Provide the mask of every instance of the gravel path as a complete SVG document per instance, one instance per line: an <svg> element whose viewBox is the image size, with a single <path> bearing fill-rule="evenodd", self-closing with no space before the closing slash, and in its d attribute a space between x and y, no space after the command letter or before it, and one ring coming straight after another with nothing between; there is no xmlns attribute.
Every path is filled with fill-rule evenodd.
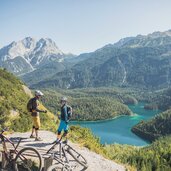
<svg viewBox="0 0 171 171"><path fill-rule="evenodd" d="M80 147L78 144L74 144L70 142L69 143L69 144L86 158L88 163L88 169L85 170L88 171L124 171L126 170L124 166L118 164L110 160L106 159L100 155L93 152L84 147ZM19 137L29 138L23 141L20 146L29 146L34 147L40 150L45 150L49 149L52 145L50 144L56 139L56 135L54 133L47 131L39 131L39 136L44 140L39 142L33 140L28 137L30 136L30 132L22 133L15 133L10 135L9 138L10 136L12 140L16 140L18 136ZM74 171L78 170L79 171L83 169L79 168L76 168L78 169L74 169Z"/></svg>

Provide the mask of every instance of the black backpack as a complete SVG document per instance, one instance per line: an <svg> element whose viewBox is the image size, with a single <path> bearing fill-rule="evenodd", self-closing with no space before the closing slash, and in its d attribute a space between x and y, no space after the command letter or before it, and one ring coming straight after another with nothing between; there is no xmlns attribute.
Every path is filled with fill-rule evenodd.
<svg viewBox="0 0 171 171"><path fill-rule="evenodd" d="M27 108L28 112L32 112L33 106L33 98L29 100L27 104Z"/></svg>
<svg viewBox="0 0 171 171"><path fill-rule="evenodd" d="M71 119L72 115L72 107L68 105L67 106L67 111L68 119Z"/></svg>

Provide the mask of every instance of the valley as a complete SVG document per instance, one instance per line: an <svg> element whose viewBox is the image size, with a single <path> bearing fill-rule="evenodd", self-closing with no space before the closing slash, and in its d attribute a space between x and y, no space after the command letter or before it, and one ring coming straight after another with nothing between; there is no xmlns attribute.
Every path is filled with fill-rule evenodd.
<svg viewBox="0 0 171 171"><path fill-rule="evenodd" d="M50 130L55 132L59 122L57 115L60 109L60 99L63 95L68 97L68 102L73 108L73 115L71 120L70 135L71 141L79 143L93 151L109 159L123 163L142 171L146 169L150 171L157 170L165 171L169 170L171 165L170 161L171 147L170 141L171 129L170 125L171 117L171 95L170 91L171 73L171 30L163 32L155 32L145 36L141 35L125 38L113 44L107 45L90 53L81 54L77 56L72 54L67 54L61 51L51 39L47 38L36 40L30 37L25 38L20 41L12 43L0 49L0 110L1 114L0 118L1 128L8 126L11 131L16 131L25 132L31 129L31 119L26 109L26 103L30 97L22 87L27 85L32 91L39 89L46 95L42 99L41 109L48 108L48 114L41 114L42 129L46 130Z"/></svg>

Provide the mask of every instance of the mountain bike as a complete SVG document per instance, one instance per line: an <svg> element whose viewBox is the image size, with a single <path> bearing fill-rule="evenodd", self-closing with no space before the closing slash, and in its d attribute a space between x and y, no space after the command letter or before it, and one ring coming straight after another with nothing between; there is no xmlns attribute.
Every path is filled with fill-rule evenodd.
<svg viewBox="0 0 171 171"><path fill-rule="evenodd" d="M41 156L38 151L34 148L30 147L23 148L19 151L16 149L18 148L21 141L28 138L19 138L19 140L17 144L16 145L9 139L3 134L6 130L7 129L2 129L0 133L0 139L2 144L3 152L2 152L5 163L2 162L2 169L4 169L10 171L41 171L42 165L42 160ZM12 149L8 150L7 145L8 142L12 147Z"/></svg>
<svg viewBox="0 0 171 171"><path fill-rule="evenodd" d="M87 161L84 157L64 141L62 142L63 135L59 141L54 143L51 148L47 151L47 154L51 154L51 156L50 156L54 162L54 164L51 164L53 165L49 167L47 171L56 171L60 170L65 171L73 171L76 166L75 164L78 163L86 169L88 168ZM74 166L73 164L74 163Z"/></svg>

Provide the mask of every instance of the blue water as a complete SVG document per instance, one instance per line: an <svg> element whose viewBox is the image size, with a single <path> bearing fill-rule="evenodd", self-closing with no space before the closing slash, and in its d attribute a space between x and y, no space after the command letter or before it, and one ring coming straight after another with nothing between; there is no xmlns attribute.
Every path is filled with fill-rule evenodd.
<svg viewBox="0 0 171 171"><path fill-rule="evenodd" d="M140 138L131 132L131 128L140 121L143 120L147 120L151 118L161 111L157 110L145 110L144 107L144 103L139 103L136 105L130 105L128 106L133 112L137 114L136 116L122 116L112 120L107 121L95 122L82 122L84 121L76 122L71 122L71 125L81 125L82 127L86 127L91 129L94 135L98 136L100 138L100 142L103 144L114 144L112 143L126 144L139 146L143 146L148 144L149 143Z"/></svg>

